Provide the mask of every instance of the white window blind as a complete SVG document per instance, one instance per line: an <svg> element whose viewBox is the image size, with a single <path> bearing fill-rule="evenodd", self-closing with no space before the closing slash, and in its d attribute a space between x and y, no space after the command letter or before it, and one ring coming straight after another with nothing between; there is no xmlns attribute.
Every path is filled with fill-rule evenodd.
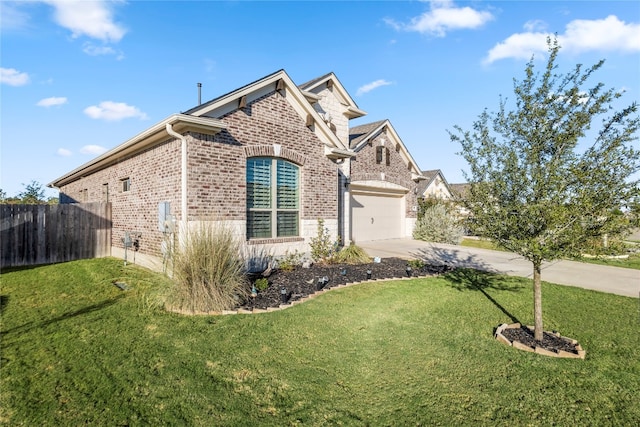
<svg viewBox="0 0 640 427"><path fill-rule="evenodd" d="M299 201L300 187L298 166L285 160L272 158L252 158L247 160L247 238L263 238L293 236L299 236Z"/></svg>

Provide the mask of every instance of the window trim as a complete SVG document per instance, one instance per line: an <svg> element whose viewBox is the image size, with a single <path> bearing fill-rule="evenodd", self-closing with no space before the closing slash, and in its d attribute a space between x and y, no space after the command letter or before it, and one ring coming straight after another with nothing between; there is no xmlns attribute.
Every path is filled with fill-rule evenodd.
<svg viewBox="0 0 640 427"><path fill-rule="evenodd" d="M383 151L384 147L382 146L376 146L376 164L382 164L383 156Z"/></svg>
<svg viewBox="0 0 640 427"><path fill-rule="evenodd" d="M121 186L121 192L130 192L131 190L131 181L129 177L128 177L120 180Z"/></svg>
<svg viewBox="0 0 640 427"><path fill-rule="evenodd" d="M246 197L246 226L245 230L247 240L292 239L296 239L300 237L300 214L301 166L284 158L265 156L247 158L246 165L245 181L247 190ZM269 160L269 207L250 207L249 192L249 186L254 183L249 183L250 163L259 160ZM285 165L289 165L293 167L295 171L295 177L296 183L294 204L295 208L278 207L278 196L283 197L283 193L279 193L278 188L280 173L279 162ZM252 221L250 221L251 214L255 212L269 213L269 221L270 229L269 236L263 235L257 235L255 228L250 228ZM287 234L283 234L279 227L278 219L285 213L295 213L295 235Z"/></svg>

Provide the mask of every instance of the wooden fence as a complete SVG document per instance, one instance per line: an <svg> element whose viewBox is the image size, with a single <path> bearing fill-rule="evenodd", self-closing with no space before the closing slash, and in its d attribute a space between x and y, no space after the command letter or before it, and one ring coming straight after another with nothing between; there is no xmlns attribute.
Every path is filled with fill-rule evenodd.
<svg viewBox="0 0 640 427"><path fill-rule="evenodd" d="M102 202L98 203L46 205L22 205L0 204L0 268L64 262L73 260L109 256L111 249L112 228L110 203Z"/></svg>

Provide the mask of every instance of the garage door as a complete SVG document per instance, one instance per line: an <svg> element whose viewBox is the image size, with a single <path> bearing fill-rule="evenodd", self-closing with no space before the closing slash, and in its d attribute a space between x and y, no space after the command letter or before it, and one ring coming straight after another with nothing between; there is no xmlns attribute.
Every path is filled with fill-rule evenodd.
<svg viewBox="0 0 640 427"><path fill-rule="evenodd" d="M353 193L351 197L351 223L352 237L355 242L396 238L402 237L403 224L405 215L404 213L402 196L395 196L363 194Z"/></svg>

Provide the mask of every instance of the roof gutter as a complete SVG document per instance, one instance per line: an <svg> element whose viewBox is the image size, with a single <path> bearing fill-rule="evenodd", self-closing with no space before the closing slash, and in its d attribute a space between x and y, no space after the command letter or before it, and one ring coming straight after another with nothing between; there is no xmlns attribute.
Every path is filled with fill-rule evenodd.
<svg viewBox="0 0 640 427"><path fill-rule="evenodd" d="M221 121L213 118L198 117L182 114L174 114L114 148L47 184L51 188L59 188L69 183L107 167L120 161L147 147L152 144L158 142L167 137L166 125L171 124L174 131L180 132L190 130L206 133L218 133L227 126Z"/></svg>

